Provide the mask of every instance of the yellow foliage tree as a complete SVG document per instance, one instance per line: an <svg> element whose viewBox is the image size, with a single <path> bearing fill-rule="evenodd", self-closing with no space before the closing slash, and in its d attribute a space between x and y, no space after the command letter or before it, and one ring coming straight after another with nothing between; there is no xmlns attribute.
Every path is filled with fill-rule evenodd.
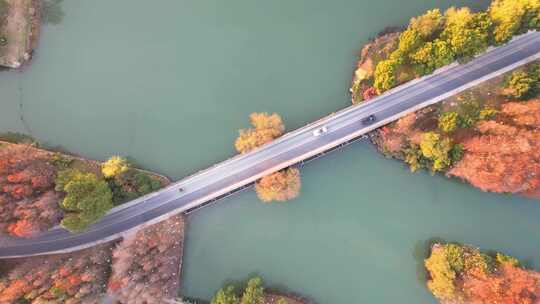
<svg viewBox="0 0 540 304"><path fill-rule="evenodd" d="M444 19L439 9L432 9L434 10L429 10L423 15L417 17L413 17L410 21L409 28L414 29L421 33L424 38L428 38L432 36L436 33L441 30L444 24Z"/></svg>
<svg viewBox="0 0 540 304"><path fill-rule="evenodd" d="M104 177L107 178L112 178L119 175L120 174L125 172L129 169L129 165L126 159L118 156L114 156L109 159L109 160L102 164L101 170Z"/></svg>
<svg viewBox="0 0 540 304"><path fill-rule="evenodd" d="M494 38L497 43L503 43L511 39L513 35L532 29L537 29L540 24L540 1L536 0L494 0L491 5L488 11L491 18L495 26L494 33Z"/></svg>
<svg viewBox="0 0 540 304"><path fill-rule="evenodd" d="M252 113L250 116L251 123L254 128L239 130L239 136L235 142L235 148L240 153L246 153L269 142L282 135L285 131L285 127L279 115L275 113L271 114L265 113Z"/></svg>
<svg viewBox="0 0 540 304"><path fill-rule="evenodd" d="M427 287L433 294L437 298L442 301L448 301L448 303L454 303L456 296L456 289L454 283L456 277L456 273L452 269L446 255L444 248L439 246L437 246L432 248L431 256L425 260L425 265L430 275L430 279L427 283Z"/></svg>

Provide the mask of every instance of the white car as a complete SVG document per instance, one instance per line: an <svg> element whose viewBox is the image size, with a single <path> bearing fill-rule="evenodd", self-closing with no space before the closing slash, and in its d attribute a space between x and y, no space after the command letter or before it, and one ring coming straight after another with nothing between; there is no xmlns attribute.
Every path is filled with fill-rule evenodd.
<svg viewBox="0 0 540 304"><path fill-rule="evenodd" d="M324 126L320 128L313 131L313 135L315 136L319 136L327 132L328 132L328 127Z"/></svg>

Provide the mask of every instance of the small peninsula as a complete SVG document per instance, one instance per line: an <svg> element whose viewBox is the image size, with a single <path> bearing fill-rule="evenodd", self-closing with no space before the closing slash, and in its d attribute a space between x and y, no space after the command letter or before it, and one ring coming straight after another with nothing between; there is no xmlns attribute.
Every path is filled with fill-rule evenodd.
<svg viewBox="0 0 540 304"><path fill-rule="evenodd" d="M476 248L453 243L436 243L431 246L431 254L424 262L429 275L427 286L434 296L443 304L456 303L536 303L540 297L540 273L523 267L517 259L499 252L491 253L485 253Z"/></svg>

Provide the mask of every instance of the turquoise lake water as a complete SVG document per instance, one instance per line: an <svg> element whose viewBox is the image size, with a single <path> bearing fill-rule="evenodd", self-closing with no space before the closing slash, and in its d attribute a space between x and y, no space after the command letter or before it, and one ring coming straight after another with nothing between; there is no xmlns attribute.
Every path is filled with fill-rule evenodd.
<svg viewBox="0 0 540 304"><path fill-rule="evenodd" d="M155 0L78 1L66 0L63 4L65 17L60 25L46 25L36 57L24 72L0 72L0 130L29 133L48 146L60 147L91 158L104 159L117 154L131 157L144 167L178 179L234 155L233 142L239 128L248 127L248 114L254 111L279 112L290 130L349 105L348 87L358 51L366 41L387 26L403 24L411 17L431 7L470 4L484 8L489 1L381 0L377 1L263 0ZM425 242L435 237L507 252L539 267L540 204L534 200L483 193L457 181L423 173L411 174L402 163L382 158L370 145L358 143L309 164L301 169L303 185L301 197L289 203L268 205L260 203L252 191L240 193L189 217L181 293L208 300L224 282L245 279L252 274L261 274L269 286L288 289L311 297L319 303L433 303L419 271Z"/></svg>

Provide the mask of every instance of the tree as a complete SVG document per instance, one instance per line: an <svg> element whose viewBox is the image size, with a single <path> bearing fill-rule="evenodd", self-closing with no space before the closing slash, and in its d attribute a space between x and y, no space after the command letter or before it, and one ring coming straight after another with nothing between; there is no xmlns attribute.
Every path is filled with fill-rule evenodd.
<svg viewBox="0 0 540 304"><path fill-rule="evenodd" d="M102 294L106 291L106 286L110 265L110 245L106 244L67 254L48 255L38 258L30 258L20 259L0 281L0 303L32 303L37 304L52 303L78 304L101 303Z"/></svg>
<svg viewBox="0 0 540 304"><path fill-rule="evenodd" d="M448 44L444 41L437 39L435 41L427 43L413 54L411 54L411 57L416 66L418 73L422 75L429 74L433 72L436 69L451 63L454 61L455 55L453 51Z"/></svg>
<svg viewBox="0 0 540 304"><path fill-rule="evenodd" d="M83 173L77 170L68 169L60 172L57 177L56 188L57 191L64 191L66 195L60 206L67 212L61 223L65 228L71 231L79 231L83 230L89 225L93 223L103 216L107 211L113 207L112 200L112 193L106 181L99 179L94 173Z"/></svg>
<svg viewBox="0 0 540 304"><path fill-rule="evenodd" d="M127 171L129 169L129 165L126 159L118 156L114 156L109 159L109 160L102 164L101 170L104 177L107 178L112 178L119 175L120 174Z"/></svg>
<svg viewBox="0 0 540 304"><path fill-rule="evenodd" d="M370 87L365 90L364 91L362 95L364 101L367 101L377 96L377 91L374 87Z"/></svg>
<svg viewBox="0 0 540 304"><path fill-rule="evenodd" d="M53 226L57 225L63 215L58 204L61 195L53 190L56 172L55 167L50 164L48 154L30 147L21 145L9 146L0 149L0 230L21 237L29 237L38 232L44 231Z"/></svg>
<svg viewBox="0 0 540 304"><path fill-rule="evenodd" d="M219 290L212 300L210 304L238 304L241 302L236 294L235 287L231 285L229 285Z"/></svg>
<svg viewBox="0 0 540 304"><path fill-rule="evenodd" d="M425 260L425 266L430 275L430 279L427 284L428 288L433 294L437 298L442 301L447 301L450 303L456 299L457 293L454 283L457 274L452 269L446 255L444 248L438 246L433 248L430 257Z"/></svg>
<svg viewBox="0 0 540 304"><path fill-rule="evenodd" d="M112 274L109 280L109 289L121 303L133 303L160 304L175 296L178 289L178 268L183 249L184 227L184 219L182 215L178 215L138 231L125 237L113 251Z"/></svg>
<svg viewBox="0 0 540 304"><path fill-rule="evenodd" d="M457 112L446 112L442 114L441 114L438 119L438 126L440 130L446 133L448 133L452 132L457 128L458 120L458 116L459 116Z"/></svg>
<svg viewBox="0 0 540 304"><path fill-rule="evenodd" d="M434 36L442 30L444 23L444 19L439 9L432 9L434 10L429 10L423 15L415 17L410 20L409 29L415 30L421 34L424 39L428 39Z"/></svg>
<svg viewBox="0 0 540 304"><path fill-rule="evenodd" d="M287 168L264 177L257 181L255 188L258 196L263 202L268 202L277 201L282 202L296 198L300 192L301 186L300 171L296 168Z"/></svg>
<svg viewBox="0 0 540 304"><path fill-rule="evenodd" d="M130 168L126 171L115 176L114 178L107 180L113 194L113 201L115 205L131 200L143 195L156 191L162 187L162 183L157 179L144 172Z"/></svg>
<svg viewBox="0 0 540 304"><path fill-rule="evenodd" d="M282 135L285 130L285 127L279 115L275 113L270 115L266 113L252 113L250 117L253 128L239 130L239 136L235 142L235 148L240 153L246 153L263 145L270 142L276 138Z"/></svg>
<svg viewBox="0 0 540 304"><path fill-rule="evenodd" d="M439 134L432 132L428 132L423 134L422 140L420 144L420 149L424 157L430 159L433 163L432 168L432 172L441 171L449 167L452 163L449 154L452 148L452 141L448 138L442 138Z"/></svg>
<svg viewBox="0 0 540 304"><path fill-rule="evenodd" d="M512 37L514 35L525 32L531 29L538 29L540 23L540 19L539 15L540 11L540 2L537 0L494 0L491 4L488 10L489 15L494 24L493 36L496 43L501 44L509 41Z"/></svg>
<svg viewBox="0 0 540 304"><path fill-rule="evenodd" d="M264 304L264 289L262 286L262 279L259 277L254 277L249 280L246 288L243 294L241 299L240 304Z"/></svg>
<svg viewBox="0 0 540 304"><path fill-rule="evenodd" d="M538 78L524 71L516 71L509 76L506 81L506 87L509 96L518 99L525 99L533 95L536 89Z"/></svg>
<svg viewBox="0 0 540 304"><path fill-rule="evenodd" d="M398 49L390 55L390 59L396 61L397 65L400 65L408 62L410 54L414 52L423 45L424 41L420 33L414 29L408 29L404 30L400 35L399 40Z"/></svg>
<svg viewBox="0 0 540 304"><path fill-rule="evenodd" d="M388 59L390 60L383 60L378 63L375 70L374 75L374 86L377 90L379 95L386 91L392 88L396 85L396 71L398 63L394 60Z"/></svg>
<svg viewBox="0 0 540 304"><path fill-rule="evenodd" d="M424 156L421 151L417 145L414 145L402 151L404 152L405 161L409 166L411 172L415 172L420 169L427 168L429 163L429 160L425 157Z"/></svg>
<svg viewBox="0 0 540 304"><path fill-rule="evenodd" d="M440 37L450 45L452 50L458 58L466 58L471 57L485 50L489 44L489 36L491 25L491 21L486 13L473 14L468 8L462 8L458 9L451 7L445 12L446 26Z"/></svg>

